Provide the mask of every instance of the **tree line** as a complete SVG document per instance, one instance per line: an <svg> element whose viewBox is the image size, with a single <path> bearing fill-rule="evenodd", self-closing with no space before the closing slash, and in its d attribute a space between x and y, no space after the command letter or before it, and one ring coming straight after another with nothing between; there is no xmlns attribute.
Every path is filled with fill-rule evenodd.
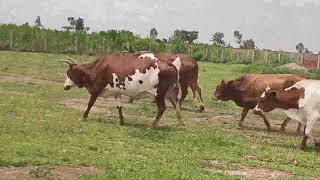
<svg viewBox="0 0 320 180"><path fill-rule="evenodd" d="M149 37L159 42L161 41L165 43L178 44L184 43L191 44L195 42L198 38L198 31L176 30L173 33L168 39L157 39L158 35L158 30L154 27L150 31ZM72 31L84 33L88 33L90 28L85 26L84 19L80 17L76 18L72 17L68 17L67 20L70 24L61 28L68 32ZM240 49L257 49L254 39L250 39L244 40L243 35L239 30L235 30L233 34L236 43ZM212 35L210 40L213 44L218 46L225 47L234 48L230 44L225 42L224 37L224 32L217 32ZM308 53L306 54L312 53L308 48L307 49L301 41L296 46L297 52L302 53ZM36 27L43 28L41 21L41 17L37 16L34 22ZM106 31L100 31L103 33ZM114 31L113 29L109 31Z"/></svg>

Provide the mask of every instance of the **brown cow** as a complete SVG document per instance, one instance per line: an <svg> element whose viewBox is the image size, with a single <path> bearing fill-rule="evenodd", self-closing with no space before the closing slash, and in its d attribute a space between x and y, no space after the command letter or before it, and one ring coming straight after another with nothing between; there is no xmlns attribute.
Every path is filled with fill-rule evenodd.
<svg viewBox="0 0 320 180"><path fill-rule="evenodd" d="M134 54L140 58L149 58L152 60L162 60L170 62L173 62L176 58L180 57L181 61L181 67L179 71L180 78L180 82L182 93L182 95L180 103L182 103L186 97L188 93L188 87L190 87L193 93L195 103L196 103L199 112L203 112L204 110L204 105L201 92L201 89L198 84L198 65L195 60L194 60L188 56L183 54L170 55L166 54L155 53L149 52L137 52L139 53ZM172 97L169 95L168 97L173 105L175 106L174 100L174 96ZM175 94L177 93L173 92L171 93Z"/></svg>
<svg viewBox="0 0 320 180"><path fill-rule="evenodd" d="M305 79L304 75L280 74L270 74L266 75L254 74L246 75L238 79L227 82L223 80L217 87L213 95L213 100L219 100L226 101L231 100L235 102L239 106L243 108L241 119L239 122L239 126L242 127L245 118L250 109L254 109L261 95L264 91L267 86L271 87L272 89L279 90L289 87L298 81ZM270 124L264 114L260 113L258 114L263 118L268 130L271 130ZM290 119L291 118L287 118L283 123L280 130L284 131L287 124ZM300 123L298 129L300 132Z"/></svg>
<svg viewBox="0 0 320 180"><path fill-rule="evenodd" d="M153 124L156 128L166 108L165 101L165 96L170 89L180 87L179 84L178 74L181 64L180 58L177 58L173 63L164 61L158 61L142 60L134 56L106 56L97 59L94 63L80 64L68 61L64 61L69 64L69 68L67 72L67 77L63 89L68 90L75 86L82 88L86 88L91 95L86 112L84 114L82 119L86 120L90 110L99 96L104 97L114 97L117 102L117 106L119 113L120 124L124 125L124 120L122 112L121 99L122 94L132 97L139 96L146 93L151 93L156 97L156 101L158 108L158 114ZM180 106L177 106L176 109L178 125L183 125L181 118ZM177 94L175 101L178 101ZM176 92L180 92L177 89Z"/></svg>

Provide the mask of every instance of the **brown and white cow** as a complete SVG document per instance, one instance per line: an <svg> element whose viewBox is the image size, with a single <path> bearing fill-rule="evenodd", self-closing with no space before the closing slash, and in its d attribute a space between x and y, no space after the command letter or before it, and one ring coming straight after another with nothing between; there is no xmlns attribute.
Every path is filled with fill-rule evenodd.
<svg viewBox="0 0 320 180"><path fill-rule="evenodd" d="M304 136L302 140L300 148L303 150L305 149L308 138L313 139L316 146L320 147L320 141L317 141L312 135L312 130L316 122L320 117L320 80L303 80L298 82L292 86L284 90L275 90L268 87L261 96L254 110L258 112L262 111L265 112L269 112L275 109L280 109L284 111L287 116L300 122L306 124Z"/></svg>
<svg viewBox="0 0 320 180"><path fill-rule="evenodd" d="M68 90L75 86L79 88L86 88L91 95L87 109L83 115L83 119L86 120L90 110L98 97L114 97L117 103L117 107L119 112L120 125L124 125L124 120L122 112L121 97L122 94L131 97L135 97L145 93L150 93L155 96L158 109L158 113L154 122L154 127L157 127L160 119L166 109L165 100L165 96L170 89L180 87L179 84L178 73L181 66L181 61L179 57L173 62L142 60L132 55L133 56L107 56L99 58L93 63L79 64L74 62L66 61L69 65L69 68L67 72L67 77L63 89ZM177 121L178 125L183 125L181 118L180 106L176 106ZM177 92L175 101L178 101Z"/></svg>
<svg viewBox="0 0 320 180"><path fill-rule="evenodd" d="M224 80L217 86L212 98L215 100L229 101L230 100L234 101L237 105L243 108L242 114L241 118L238 125L242 128L244 120L250 109L254 109L262 93L264 92L265 88L269 86L275 90L279 90L284 89L291 86L295 83L306 78L302 75L284 74L249 74L251 75L246 75L238 79L225 82ZM261 113L257 114L262 117L265 123L268 130L271 130L270 124L265 115ZM284 131L287 124L290 119L291 118L287 118L283 123L280 130ZM298 129L300 132L300 123Z"/></svg>
<svg viewBox="0 0 320 180"><path fill-rule="evenodd" d="M179 71L180 81L181 88L182 92L180 104L183 102L186 97L188 93L188 87L190 87L193 93L194 98L194 102L196 103L198 111L203 113L204 109L204 105L201 92L201 89L198 84L198 66L197 62L188 56L183 54L179 54L173 55L164 54L148 52L139 52L135 54L135 55L140 58L144 59L145 58L149 58L156 61L159 60L163 60L165 61L172 62L179 57L181 60L181 67ZM172 92L173 94L173 98L170 94L168 97L172 104L175 106L174 100L174 94L176 94L173 90Z"/></svg>

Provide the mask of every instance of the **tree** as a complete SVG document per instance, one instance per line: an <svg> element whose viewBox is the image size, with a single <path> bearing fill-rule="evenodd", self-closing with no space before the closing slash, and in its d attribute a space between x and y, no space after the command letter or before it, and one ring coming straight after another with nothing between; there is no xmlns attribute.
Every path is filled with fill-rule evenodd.
<svg viewBox="0 0 320 180"><path fill-rule="evenodd" d="M304 53L308 54L312 54L314 53L307 48L305 48Z"/></svg>
<svg viewBox="0 0 320 180"><path fill-rule="evenodd" d="M156 39L158 35L158 33L156 29L157 28L152 28L150 32L150 36L152 39Z"/></svg>
<svg viewBox="0 0 320 180"><path fill-rule="evenodd" d="M84 26L84 19L83 19L79 17L75 22L75 30L78 32L86 32L86 30Z"/></svg>
<svg viewBox="0 0 320 180"><path fill-rule="evenodd" d="M65 26L61 28L65 29L68 33L71 30L75 30L77 32L81 32L85 33L89 31L90 28L89 27L85 27L84 24L84 19L80 18L76 19L73 17L68 17L67 20L69 22L70 26Z"/></svg>
<svg viewBox="0 0 320 180"><path fill-rule="evenodd" d="M234 37L236 40L236 42L239 46L240 47L242 43L242 33L241 35L240 31L234 31Z"/></svg>
<svg viewBox="0 0 320 180"><path fill-rule="evenodd" d="M39 28L43 27L41 21L41 17L39 16L38 15L35 21L34 20L35 26L35 27Z"/></svg>
<svg viewBox="0 0 320 180"><path fill-rule="evenodd" d="M198 39L198 31L190 31L182 30L176 29L178 30L175 30L173 35L169 38L169 41L172 42L181 41L181 40L189 43L190 44L194 42L194 41Z"/></svg>
<svg viewBox="0 0 320 180"><path fill-rule="evenodd" d="M299 43L296 45L296 49L299 53L303 53L305 51L305 47L304 47L303 43L299 42L301 43Z"/></svg>
<svg viewBox="0 0 320 180"><path fill-rule="evenodd" d="M255 48L255 44L254 40L250 39L249 40L245 40L244 39L243 44L240 48L247 49L254 49Z"/></svg>
<svg viewBox="0 0 320 180"><path fill-rule="evenodd" d="M225 41L222 39L224 38L224 34L221 32L216 32L212 37L211 41L213 41L213 44L218 45L224 46L225 45Z"/></svg>

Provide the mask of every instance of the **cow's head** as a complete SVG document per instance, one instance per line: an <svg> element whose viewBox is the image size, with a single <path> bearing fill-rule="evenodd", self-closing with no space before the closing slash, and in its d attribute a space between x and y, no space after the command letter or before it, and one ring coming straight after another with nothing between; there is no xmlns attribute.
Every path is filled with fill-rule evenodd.
<svg viewBox="0 0 320 180"><path fill-rule="evenodd" d="M232 84L232 81L227 82L227 84L223 79L219 85L217 85L215 92L213 94L212 99L215 100L219 100L226 101L230 100L229 96L228 95L228 87L231 82Z"/></svg>
<svg viewBox="0 0 320 180"><path fill-rule="evenodd" d="M67 71L67 76L64 84L64 88L65 90L69 90L73 87L77 87L79 88L86 87L86 86L88 83L88 75L83 66L85 65L78 64L73 60L69 59L68 61L62 61L69 65L69 69Z"/></svg>
<svg viewBox="0 0 320 180"><path fill-rule="evenodd" d="M274 91L267 87L262 94L254 110L255 113L258 113L262 111L265 112L269 112L277 108L277 91Z"/></svg>

